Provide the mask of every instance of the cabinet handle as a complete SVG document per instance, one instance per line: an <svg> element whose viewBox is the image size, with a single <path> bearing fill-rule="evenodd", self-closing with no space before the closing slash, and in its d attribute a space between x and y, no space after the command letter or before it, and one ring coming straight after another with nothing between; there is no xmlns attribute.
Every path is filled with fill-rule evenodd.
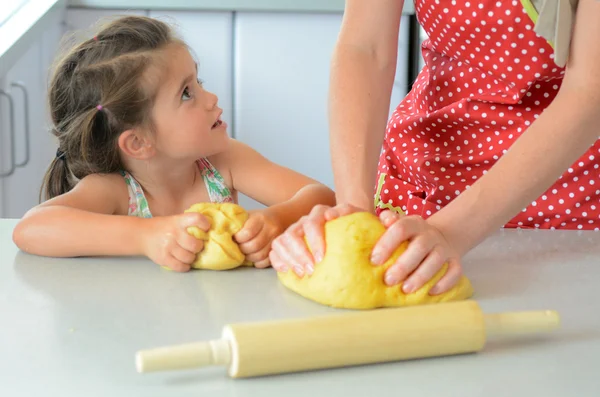
<svg viewBox="0 0 600 397"><path fill-rule="evenodd" d="M22 90L24 103L24 110L25 142L26 149L25 156L25 160L21 163L15 163L15 167L25 167L28 163L30 159L30 143L29 106L29 102L27 88L24 83L19 81L15 82L12 82L11 87L19 88Z"/></svg>
<svg viewBox="0 0 600 397"><path fill-rule="evenodd" d="M11 162L11 166L8 172L0 173L0 178L7 177L13 174L15 170L16 166L15 161L15 132L14 113L14 109L13 100L10 94L0 89L0 96L3 96L7 98L9 105L9 115L10 137L10 146L11 150L10 154Z"/></svg>

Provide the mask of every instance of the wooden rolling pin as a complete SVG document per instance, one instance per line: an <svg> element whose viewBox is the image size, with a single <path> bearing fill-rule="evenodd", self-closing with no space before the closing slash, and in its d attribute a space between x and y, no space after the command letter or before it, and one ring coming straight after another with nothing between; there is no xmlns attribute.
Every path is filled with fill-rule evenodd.
<svg viewBox="0 0 600 397"><path fill-rule="evenodd" d="M442 303L408 307L346 313L302 319L226 325L220 339L140 351L136 355L137 372L146 372L185 369L214 365L228 366L229 377L241 378L402 360L478 352L483 348L489 336L514 336L547 332L559 327L559 314L554 311L539 311L484 314L476 301L466 301Z"/></svg>

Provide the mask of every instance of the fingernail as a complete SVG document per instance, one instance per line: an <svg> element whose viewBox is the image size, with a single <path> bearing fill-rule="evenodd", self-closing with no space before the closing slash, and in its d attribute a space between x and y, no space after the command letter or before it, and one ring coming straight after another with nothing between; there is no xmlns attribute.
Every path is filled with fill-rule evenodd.
<svg viewBox="0 0 600 397"><path fill-rule="evenodd" d="M374 264L380 264L382 258L380 257L382 256L380 251L374 251L372 254L371 258L371 262Z"/></svg>
<svg viewBox="0 0 600 397"><path fill-rule="evenodd" d="M312 274L314 272L314 268L313 264L309 263L308 262L305 266L309 274Z"/></svg>
<svg viewBox="0 0 600 397"><path fill-rule="evenodd" d="M439 293L439 288L438 286L434 286L434 287L430 289L429 294L431 295L435 295Z"/></svg>
<svg viewBox="0 0 600 397"><path fill-rule="evenodd" d="M391 274L389 274L385 276L385 281L387 285L393 285L397 283L397 279L395 275Z"/></svg>
<svg viewBox="0 0 600 397"><path fill-rule="evenodd" d="M321 252L317 252L316 254L315 252L315 258L316 262L321 262L323 259L323 254Z"/></svg>
<svg viewBox="0 0 600 397"><path fill-rule="evenodd" d="M284 273L288 271L290 269L287 266L283 265L284 266L280 266L278 270L279 272L283 272Z"/></svg>
<svg viewBox="0 0 600 397"><path fill-rule="evenodd" d="M415 291L412 290L414 289L413 285L409 283L405 283L402 288L404 293L407 294L409 294Z"/></svg>
<svg viewBox="0 0 600 397"><path fill-rule="evenodd" d="M294 266L295 273L300 277L302 277L304 274L304 269L300 266Z"/></svg>

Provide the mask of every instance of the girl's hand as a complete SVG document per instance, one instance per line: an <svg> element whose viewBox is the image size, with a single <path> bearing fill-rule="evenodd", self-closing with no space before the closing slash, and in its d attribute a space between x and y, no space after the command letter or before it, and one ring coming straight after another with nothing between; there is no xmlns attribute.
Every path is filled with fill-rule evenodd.
<svg viewBox="0 0 600 397"><path fill-rule="evenodd" d="M407 249L385 273L385 283L391 286L403 282L403 292L407 294L416 291L432 278L442 267L444 263L448 263L448 271L430 291L432 295L440 294L449 290L458 282L462 274L462 268L460 262L460 256L452 248L443 234L435 227L419 216L409 216L399 215L389 211L385 211L380 214L380 218L383 224L387 229L376 244L373 250L371 261L377 265L383 264L402 242L409 241Z"/></svg>
<svg viewBox="0 0 600 397"><path fill-rule="evenodd" d="M292 266L294 272L300 277L307 273L312 274L315 264L319 262L323 259L325 252L325 247L324 226L327 221L356 212L364 211L361 209L348 204L344 204L333 207L318 205L313 208L309 215L301 217L297 222L293 224L282 234L273 241L271 252L269 254L272 266L278 271L284 272L288 271L288 265ZM311 247L313 254L309 251L306 243Z"/></svg>
<svg viewBox="0 0 600 397"><path fill-rule="evenodd" d="M270 267L269 254L273 240L282 232L282 228L276 217L269 213L268 209L264 210L250 211L248 219L241 230L234 235L234 238L239 245L241 252L245 254L247 260L253 262L255 267L260 268Z"/></svg>
<svg viewBox="0 0 600 397"><path fill-rule="evenodd" d="M144 237L142 242L144 254L157 264L171 269L178 272L185 272L191 270L191 264L195 261L196 255L204 249L203 241L196 238L188 233L187 228L195 226L207 232L210 227L210 222L201 213L184 213L186 214L172 216L152 218L143 223L144 231Z"/></svg>

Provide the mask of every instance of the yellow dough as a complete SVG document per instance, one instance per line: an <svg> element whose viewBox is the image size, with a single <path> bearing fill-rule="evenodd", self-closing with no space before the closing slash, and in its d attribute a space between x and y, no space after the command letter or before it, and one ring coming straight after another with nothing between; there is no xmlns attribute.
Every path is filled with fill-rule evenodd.
<svg viewBox="0 0 600 397"><path fill-rule="evenodd" d="M204 248L197 256L196 261L192 264L192 268L199 269L222 270L232 269L241 266L252 266L252 263L245 260L245 256L240 250L238 245L233 239L233 235L241 230L248 217L248 213L239 205L231 203L197 203L184 212L198 212L204 215L210 221L211 226L208 232L203 231L197 227L190 227L187 231L196 238L204 240Z"/></svg>
<svg viewBox="0 0 600 397"><path fill-rule="evenodd" d="M278 279L286 287L304 297L331 307L351 309L368 309L414 305L467 299L473 295L473 289L469 280L463 276L454 288L443 294L431 296L427 293L446 272L447 264L422 288L411 294L404 294L401 289L402 284L389 288L383 281L385 269L389 268L406 248L409 243L403 243L385 264L378 266L371 265L370 255L375 243L386 229L375 215L365 212L351 214L328 222L325 226L326 244L326 252L323 260L316 264L314 273L310 276L298 277L291 268L286 272L278 272Z"/></svg>

